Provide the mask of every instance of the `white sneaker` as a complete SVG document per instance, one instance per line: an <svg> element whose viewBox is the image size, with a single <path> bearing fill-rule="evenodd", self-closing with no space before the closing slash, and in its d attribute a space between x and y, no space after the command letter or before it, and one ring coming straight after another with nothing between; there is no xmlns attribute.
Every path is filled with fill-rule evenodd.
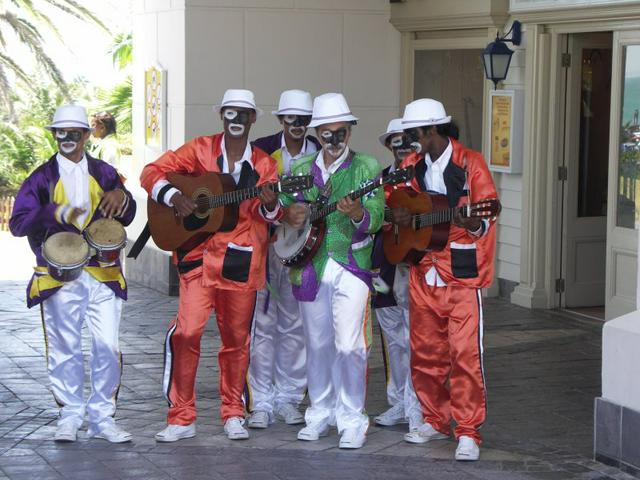
<svg viewBox="0 0 640 480"><path fill-rule="evenodd" d="M448 436L434 429L432 425L428 423L425 423L419 427L415 430L405 434L404 436L404 440L409 443L421 444L434 440L446 439Z"/></svg>
<svg viewBox="0 0 640 480"><path fill-rule="evenodd" d="M225 422L224 426L224 430L230 440L234 440L249 439L249 433L243 426L245 422L244 418L240 417L231 417Z"/></svg>
<svg viewBox="0 0 640 480"><path fill-rule="evenodd" d="M303 428L299 431L297 436L298 440L309 441L316 441L321 437L328 436L329 426L326 422L320 422L316 423L308 424Z"/></svg>
<svg viewBox="0 0 640 480"><path fill-rule="evenodd" d="M409 427L409 432L415 431L416 430L424 424L424 419L421 413L414 413L410 415L409 416L409 421L408 419Z"/></svg>
<svg viewBox="0 0 640 480"><path fill-rule="evenodd" d="M279 405L275 408L274 413L277 419L284 422L288 425L295 425L304 423L304 417L301 412L297 409L295 405L288 403L283 404Z"/></svg>
<svg viewBox="0 0 640 480"><path fill-rule="evenodd" d="M111 443L124 443L132 441L132 435L119 427L115 423L107 426L101 430L95 433L89 432L89 436L95 438L104 439Z"/></svg>
<svg viewBox="0 0 640 480"><path fill-rule="evenodd" d="M195 423L186 426L170 424L154 436L156 441L165 443L174 442L183 439L191 438L196 436L196 428Z"/></svg>
<svg viewBox="0 0 640 480"><path fill-rule="evenodd" d="M455 452L455 460L462 461L476 461L479 459L480 451L479 447L475 441L475 440L470 437L466 436L460 436L458 446Z"/></svg>
<svg viewBox="0 0 640 480"><path fill-rule="evenodd" d="M358 427L346 428L344 429L339 442L339 448L344 449L357 449L362 447L366 441L366 437L367 425L363 427Z"/></svg>
<svg viewBox="0 0 640 480"><path fill-rule="evenodd" d="M398 403L379 415L374 418L375 423L382 426L391 426L403 423L407 423L405 416L404 406L400 403Z"/></svg>
<svg viewBox="0 0 640 480"><path fill-rule="evenodd" d="M269 414L264 411L254 411L250 416L247 423L249 428L258 429L264 429L268 428L269 424Z"/></svg>
<svg viewBox="0 0 640 480"><path fill-rule="evenodd" d="M74 442L77 440L77 436L78 428L74 425L70 423L66 423L58 426L54 435L54 441L59 442Z"/></svg>

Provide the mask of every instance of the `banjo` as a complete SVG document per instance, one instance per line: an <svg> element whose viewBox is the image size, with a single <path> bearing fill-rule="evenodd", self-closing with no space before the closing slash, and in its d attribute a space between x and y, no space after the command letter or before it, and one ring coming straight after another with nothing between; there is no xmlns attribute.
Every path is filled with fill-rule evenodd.
<svg viewBox="0 0 640 480"><path fill-rule="evenodd" d="M275 252L285 267L301 267L310 262L321 245L324 238L326 227L325 218L337 209L337 201L326 205L320 204L312 204L304 225L299 229L294 228L284 222L276 229L274 247ZM361 197L385 184L396 184L408 182L413 178L414 172L413 165L409 167L397 170L384 177L370 181L360 188L347 195L353 200Z"/></svg>

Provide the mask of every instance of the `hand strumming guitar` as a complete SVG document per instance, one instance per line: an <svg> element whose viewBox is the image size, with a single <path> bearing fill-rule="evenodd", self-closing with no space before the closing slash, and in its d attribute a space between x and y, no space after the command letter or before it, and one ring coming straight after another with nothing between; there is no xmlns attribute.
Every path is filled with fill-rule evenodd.
<svg viewBox="0 0 640 480"><path fill-rule="evenodd" d="M412 217L411 212L407 209L402 207L398 208L392 209L392 223L396 224L401 227L409 227L411 223Z"/></svg>
<svg viewBox="0 0 640 480"><path fill-rule="evenodd" d="M170 202L172 203L175 210L178 215L185 217L193 213L197 206L195 202L190 198L185 196L182 193L178 192L171 197Z"/></svg>
<svg viewBox="0 0 640 480"><path fill-rule="evenodd" d="M295 203L284 209L284 214L281 221L284 222L297 229L303 226L306 220L308 214L308 210L306 205L301 203Z"/></svg>

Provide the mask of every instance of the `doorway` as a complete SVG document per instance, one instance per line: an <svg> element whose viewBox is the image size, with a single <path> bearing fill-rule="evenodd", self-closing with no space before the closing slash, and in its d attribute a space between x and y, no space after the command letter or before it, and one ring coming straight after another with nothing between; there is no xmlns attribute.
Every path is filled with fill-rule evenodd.
<svg viewBox="0 0 640 480"><path fill-rule="evenodd" d="M572 34L565 37L565 46L562 62L564 69L565 94L563 132L558 132L563 138L562 158L558 173L561 184L562 212L560 275L556 285L560 307L582 315L604 320L606 275L608 184L612 62L612 33L606 32Z"/></svg>

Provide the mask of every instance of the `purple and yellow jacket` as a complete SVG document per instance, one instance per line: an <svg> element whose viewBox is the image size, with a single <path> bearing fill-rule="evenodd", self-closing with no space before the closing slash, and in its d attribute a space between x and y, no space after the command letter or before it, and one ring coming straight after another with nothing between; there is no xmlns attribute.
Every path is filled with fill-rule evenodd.
<svg viewBox="0 0 640 480"><path fill-rule="evenodd" d="M35 272L27 288L27 305L30 309L55 293L64 284L48 275L47 264L42 255L42 247L45 240L53 234L65 231L81 234L90 223L103 217L98 207L103 193L117 189L123 190L127 197L121 216L116 218L123 225L129 225L135 216L136 204L131 194L124 186L116 170L107 163L86 154L89 180L90 209L84 225L68 224L56 213L60 207L69 203L61 179L55 155L33 172L23 183L17 195L9 225L11 233L16 237L27 236L30 246L36 257ZM122 271L119 259L113 265L101 266L93 256L84 269L96 279L111 288L119 298L127 299L127 286Z"/></svg>

